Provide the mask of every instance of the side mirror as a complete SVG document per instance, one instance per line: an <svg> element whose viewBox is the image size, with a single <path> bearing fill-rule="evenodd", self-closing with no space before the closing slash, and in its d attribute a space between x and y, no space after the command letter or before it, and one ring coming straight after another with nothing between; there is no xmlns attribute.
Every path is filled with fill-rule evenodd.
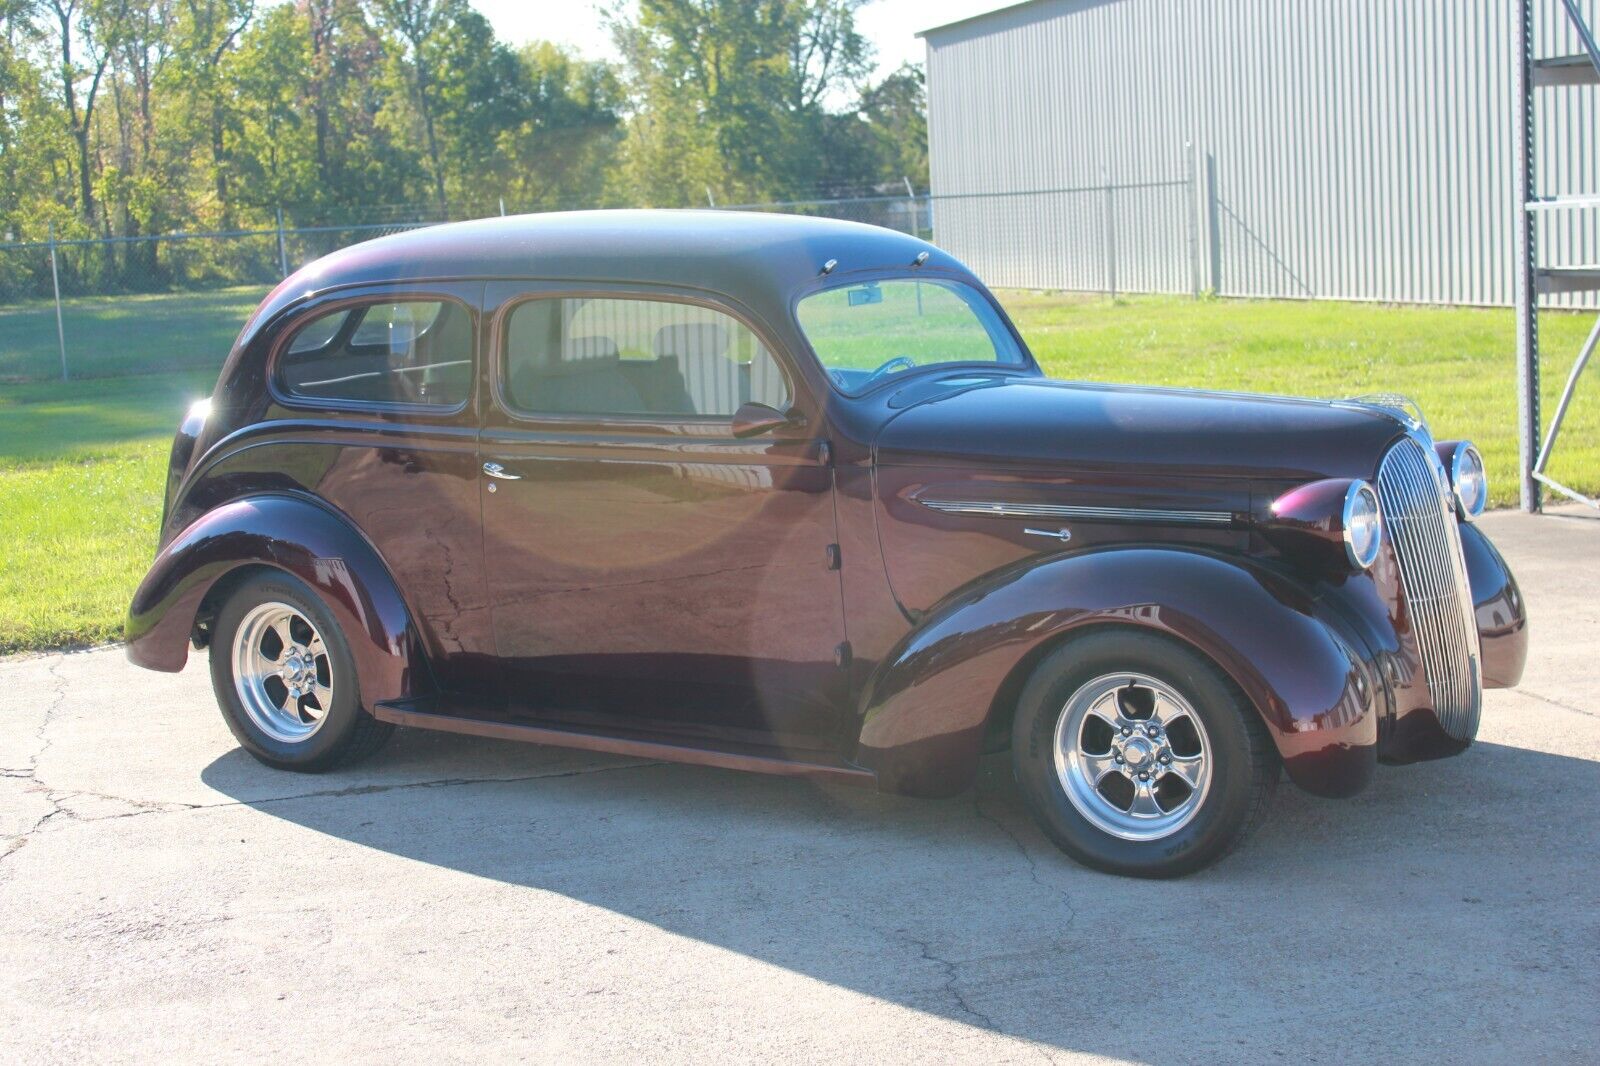
<svg viewBox="0 0 1600 1066"><path fill-rule="evenodd" d="M731 432L737 438L748 438L783 428L797 427L804 424L803 417L793 412L788 413L782 412L768 405L756 402L745 402L731 417Z"/></svg>

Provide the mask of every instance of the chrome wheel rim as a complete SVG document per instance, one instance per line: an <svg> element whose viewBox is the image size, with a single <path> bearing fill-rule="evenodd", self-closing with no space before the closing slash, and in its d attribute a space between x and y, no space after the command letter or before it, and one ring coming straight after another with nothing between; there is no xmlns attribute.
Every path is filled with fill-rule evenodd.
<svg viewBox="0 0 1600 1066"><path fill-rule="evenodd" d="M1054 754L1059 783L1073 807L1100 831L1130 841L1156 841L1177 832L1192 820L1204 802L1212 777L1212 750L1200 717L1180 692L1156 678L1137 673L1105 674L1084 684L1067 700L1057 720Z"/></svg>
<svg viewBox="0 0 1600 1066"><path fill-rule="evenodd" d="M283 743L302 743L320 729L333 702L332 666L322 636L304 615L285 603L266 602L250 610L238 625L230 654L236 692L249 718L263 733Z"/></svg>

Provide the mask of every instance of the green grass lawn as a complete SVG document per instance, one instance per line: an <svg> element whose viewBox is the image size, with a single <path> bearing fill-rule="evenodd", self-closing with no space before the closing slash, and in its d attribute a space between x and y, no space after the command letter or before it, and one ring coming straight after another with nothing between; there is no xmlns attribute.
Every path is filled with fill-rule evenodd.
<svg viewBox="0 0 1600 1066"><path fill-rule="evenodd" d="M69 298L63 301L62 322L70 373L75 377L99 377L217 366L220 356L228 351L246 318L268 291L260 286L243 286L201 292ZM0 381L47 380L60 376L60 359L54 302L30 301L0 308Z"/></svg>
<svg viewBox="0 0 1600 1066"><path fill-rule="evenodd" d="M116 350L109 369L121 373L181 351L199 370L75 382L0 385L0 652L115 640L133 588L153 555L167 447L186 404L210 391L215 371L257 294L240 290L231 312L211 304L210 321L188 324L193 297L166 297L170 304L143 305L181 338L136 331L125 314L96 327ZM1512 504L1516 497L1512 315L1509 311L1139 297L1116 300L1006 291L1000 295L1040 360L1055 377L1332 396L1396 390L1417 398L1439 435L1472 437L1485 451L1496 505ZM1551 475L1590 493L1600 491L1600 375L1590 375L1570 415ZM1548 418L1592 315L1549 315L1543 323L1548 362L1543 383ZM8 326L0 317L0 354Z"/></svg>

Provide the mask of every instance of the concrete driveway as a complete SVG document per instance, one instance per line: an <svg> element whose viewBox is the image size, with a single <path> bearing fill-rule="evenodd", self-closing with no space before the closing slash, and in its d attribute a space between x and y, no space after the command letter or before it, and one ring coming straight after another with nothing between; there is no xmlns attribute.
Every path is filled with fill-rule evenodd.
<svg viewBox="0 0 1600 1066"><path fill-rule="evenodd" d="M1342 1062L1426 1056L1445 1061L1594 1060L1600 1032L1600 520L1494 514L1483 520L1519 574L1534 616L1534 655L1522 690L1489 693L1480 743L1457 760L1386 770L1354 801L1318 801L1284 786L1264 829L1220 867L1178 883L1142 883L1091 873L1056 853L1023 812L1003 760L989 764L975 793L936 803L768 778L407 732L363 767L313 778L270 771L238 752L214 707L203 658L177 677L137 671L115 649L0 662L0 1036L0 1061L320 1059L328 1061L558 1059L1025 1061L1094 1057L1165 1062L1282 1059Z"/></svg>

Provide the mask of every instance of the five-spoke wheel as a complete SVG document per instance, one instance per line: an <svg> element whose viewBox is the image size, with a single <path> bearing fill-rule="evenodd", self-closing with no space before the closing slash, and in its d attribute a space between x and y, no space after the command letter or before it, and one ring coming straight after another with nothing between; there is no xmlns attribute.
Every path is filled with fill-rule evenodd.
<svg viewBox="0 0 1600 1066"><path fill-rule="evenodd" d="M392 732L392 727L371 717L362 705L353 657L335 614L318 593L288 573L263 570L248 573L232 587L212 626L211 672L214 690L228 725L242 746L259 760L277 768L312 771L332 768L374 752Z"/></svg>
<svg viewBox="0 0 1600 1066"><path fill-rule="evenodd" d="M1042 829L1064 850L1083 863L1115 873L1154 877L1182 875L1210 864L1236 846L1259 818L1278 776L1277 754L1259 717L1233 682L1209 660L1173 638L1127 628L1105 628L1066 641L1040 662L1020 697L1012 730L1012 755L1018 783Z"/></svg>
<svg viewBox="0 0 1600 1066"><path fill-rule="evenodd" d="M284 603L267 601L251 609L240 622L232 643L232 666L237 693L248 715L263 732L285 743L299 742L312 734L325 722L328 709L333 706L332 668L323 638L306 618Z"/></svg>
<svg viewBox="0 0 1600 1066"><path fill-rule="evenodd" d="M1211 779L1205 728L1189 703L1173 688L1150 675L1125 673L1098 677L1086 683L1068 699L1058 720L1055 755L1057 772L1067 797L1085 818L1107 833L1129 840L1154 840L1181 828L1201 808Z"/></svg>

